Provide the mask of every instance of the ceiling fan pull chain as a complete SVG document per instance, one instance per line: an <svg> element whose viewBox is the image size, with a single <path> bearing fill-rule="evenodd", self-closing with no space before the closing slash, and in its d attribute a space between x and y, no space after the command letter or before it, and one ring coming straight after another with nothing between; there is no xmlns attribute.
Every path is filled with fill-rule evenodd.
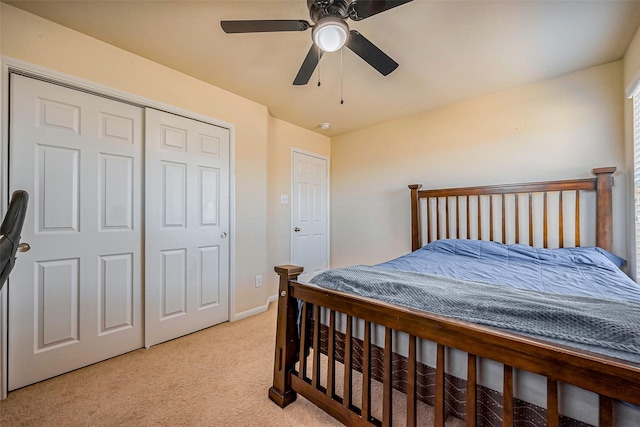
<svg viewBox="0 0 640 427"><path fill-rule="evenodd" d="M340 105L344 104L343 89L344 84L343 71L343 54L344 48L340 48L340 57L341 55L340 62Z"/></svg>
<svg viewBox="0 0 640 427"><path fill-rule="evenodd" d="M320 68L321 70L320 63L320 59L322 55L322 53L320 49L318 49L318 65L317 67L318 71L317 75L318 79L317 86L319 87L321 86L320 73Z"/></svg>

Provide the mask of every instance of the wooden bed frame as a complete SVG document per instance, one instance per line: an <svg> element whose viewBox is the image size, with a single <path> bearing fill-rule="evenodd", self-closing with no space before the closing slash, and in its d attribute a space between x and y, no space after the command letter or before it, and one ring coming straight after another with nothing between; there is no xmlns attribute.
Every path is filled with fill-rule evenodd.
<svg viewBox="0 0 640 427"><path fill-rule="evenodd" d="M570 384L599 394L599 426L615 426L614 400L621 400L640 406L640 365L487 327L297 282L303 267L284 265L274 269L280 275L273 385L269 391L269 398L283 408L294 401L298 393L346 425L392 425L392 391L399 388L406 392L406 418L408 427L417 424L418 385L417 376L422 364L416 358L417 341L421 339L436 342L434 396L429 402L434 408L435 425L442 427L450 409L445 392L445 348L451 348L466 352L468 360L462 411L467 426L482 425L477 400L482 388L476 380L479 359L491 359L504 365L501 424L508 427L514 424L514 369L529 371L547 377L546 425L559 427L562 418L559 413L558 388L560 383ZM596 245L608 250L612 249L612 191L614 167L593 169L594 178L498 186L473 187L441 190L421 190L421 185L411 185L412 249L420 248L424 242L441 238L472 238L473 222L477 217L476 236L507 236L509 226L520 242L520 229L528 229L528 243L533 243L533 196L543 198L542 228L544 247L548 242L547 197L560 197L557 207L559 247L563 245L568 228L575 230L575 247L580 245L581 192L596 192ZM397 387L396 355L393 351L394 330L409 335L405 358L406 374L402 387ZM371 385L374 380L382 382L382 420L372 417ZM564 215L562 196L568 192L575 194L575 215ZM354 369L362 373L361 401L353 402ZM384 328L384 346L372 342L372 324ZM355 338L353 325L355 318L365 323L363 339ZM336 314L346 317L344 333L336 329ZM300 335L298 339L298 300L302 301ZM373 353L381 356L380 366L373 370ZM338 379L336 365L340 362L344 367L344 376ZM482 225L485 212L489 211L489 231ZM325 355L325 375L321 375L321 356ZM343 389L336 391L337 380L343 380ZM476 212L469 208L476 197ZM502 223L500 233L493 223ZM567 216L574 225L567 228ZM521 207L528 198L528 208ZM488 197L488 204L480 200Z"/></svg>

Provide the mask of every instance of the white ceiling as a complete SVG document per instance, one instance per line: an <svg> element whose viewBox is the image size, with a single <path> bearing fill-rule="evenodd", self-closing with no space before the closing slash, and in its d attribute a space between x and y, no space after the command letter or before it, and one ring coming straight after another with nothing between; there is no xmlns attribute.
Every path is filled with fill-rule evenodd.
<svg viewBox="0 0 640 427"><path fill-rule="evenodd" d="M317 70L307 86L293 86L292 82L311 44L311 31L270 33L224 34L219 20L268 19L309 19L306 0L138 1L19 1L7 3L167 66L267 106L272 116L332 136L442 106L621 59L640 24L640 1L439 1L417 0L361 21L347 20L350 27L357 30L401 65L385 78L349 50L323 55L319 68L322 85L317 87ZM344 104L340 105L341 55L342 59ZM332 123L328 131L319 130L322 122Z"/></svg>

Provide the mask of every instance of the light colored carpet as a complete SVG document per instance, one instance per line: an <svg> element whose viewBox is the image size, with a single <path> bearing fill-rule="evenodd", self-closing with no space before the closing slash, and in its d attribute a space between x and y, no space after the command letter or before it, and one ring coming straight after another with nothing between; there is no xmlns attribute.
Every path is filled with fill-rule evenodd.
<svg viewBox="0 0 640 427"><path fill-rule="evenodd" d="M297 401L282 410L267 398L272 379L276 316L275 303L266 312L237 322L222 324L148 349L142 349L11 392L6 400L0 402L0 425L7 426L328 426L342 425L299 395ZM394 399L394 425L403 425L404 396L398 392ZM425 405L419 409L421 425L432 425L431 410Z"/></svg>

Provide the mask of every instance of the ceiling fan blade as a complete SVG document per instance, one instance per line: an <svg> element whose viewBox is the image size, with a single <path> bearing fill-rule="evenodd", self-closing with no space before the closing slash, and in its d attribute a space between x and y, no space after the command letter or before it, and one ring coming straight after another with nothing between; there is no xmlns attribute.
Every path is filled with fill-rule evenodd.
<svg viewBox="0 0 640 427"><path fill-rule="evenodd" d="M385 0L387 1L379 0L354 0L349 7L349 17L353 20L358 21L388 10L409 2L414 0Z"/></svg>
<svg viewBox="0 0 640 427"><path fill-rule="evenodd" d="M310 28L310 24L304 20L235 20L233 21L221 21L221 26L225 33L242 33L265 32L296 31L304 31Z"/></svg>
<svg viewBox="0 0 640 427"><path fill-rule="evenodd" d="M363 36L357 30L350 30L350 36L345 45L384 76L388 75L395 70L398 66L396 62Z"/></svg>
<svg viewBox="0 0 640 427"><path fill-rule="evenodd" d="M305 58L301 67L297 75L294 80L293 85L306 85L310 79L322 56L324 52L314 43L311 47Z"/></svg>

